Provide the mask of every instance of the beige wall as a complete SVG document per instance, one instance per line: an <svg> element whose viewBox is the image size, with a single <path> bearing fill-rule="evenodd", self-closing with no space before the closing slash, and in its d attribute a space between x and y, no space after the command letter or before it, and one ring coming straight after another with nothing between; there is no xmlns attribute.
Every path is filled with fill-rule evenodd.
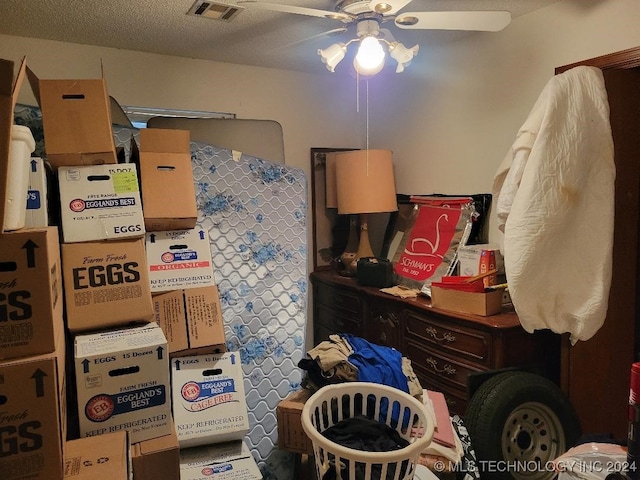
<svg viewBox="0 0 640 480"><path fill-rule="evenodd" d="M375 102L370 103L373 146L393 149L398 189L405 193L490 193L494 173L503 159L540 92L554 72L555 67L629 48L640 46L640 3L636 0L566 0L514 20L506 29L498 33L476 34L438 51L420 50L426 61L410 66L395 84L385 84L385 96L375 87ZM491 241L497 240L497 234L492 225L490 232Z"/></svg>

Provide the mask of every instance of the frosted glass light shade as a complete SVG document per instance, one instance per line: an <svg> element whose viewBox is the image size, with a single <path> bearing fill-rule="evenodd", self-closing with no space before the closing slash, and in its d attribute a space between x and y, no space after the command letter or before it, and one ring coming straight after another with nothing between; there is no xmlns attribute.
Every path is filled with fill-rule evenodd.
<svg viewBox="0 0 640 480"><path fill-rule="evenodd" d="M336 43L331 45L327 48L323 50L318 48L317 52L321 57L322 61L326 66L329 71L333 73L336 67L344 57L346 53L346 44L342 43Z"/></svg>
<svg viewBox="0 0 640 480"><path fill-rule="evenodd" d="M336 182L339 214L379 213L397 211L397 202L392 157L392 152L388 150L373 150L359 150L344 152L337 152L336 157Z"/></svg>
<svg viewBox="0 0 640 480"><path fill-rule="evenodd" d="M405 47L402 43L396 42L392 43L389 49L390 56L397 61L396 73L402 73L406 67L410 64L414 56L417 55L419 49L419 45L415 45L414 47L410 48Z"/></svg>

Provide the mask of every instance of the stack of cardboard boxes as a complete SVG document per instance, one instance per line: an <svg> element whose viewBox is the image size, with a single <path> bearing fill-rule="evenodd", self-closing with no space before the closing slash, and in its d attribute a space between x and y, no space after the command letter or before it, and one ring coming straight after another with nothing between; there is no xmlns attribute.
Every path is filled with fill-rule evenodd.
<svg viewBox="0 0 640 480"><path fill-rule="evenodd" d="M230 472L250 471L255 479L262 478L242 439L249 429L240 360L235 352L226 352L221 310L213 273L208 234L198 227L189 145L189 132L173 130L141 130L139 152L134 152L131 163L118 163L111 128L108 97L104 80L40 80L22 64L14 83L12 62L0 61L0 100L0 221L3 217L7 177L8 139L16 98L25 73L42 110L47 162L57 178L54 210L61 212L51 227L46 213L20 230L0 233L0 471L3 479L41 478L78 480L104 474L113 480L128 479L230 478ZM44 165L41 159L34 159L36 168ZM211 446L231 441L216 449Z"/></svg>

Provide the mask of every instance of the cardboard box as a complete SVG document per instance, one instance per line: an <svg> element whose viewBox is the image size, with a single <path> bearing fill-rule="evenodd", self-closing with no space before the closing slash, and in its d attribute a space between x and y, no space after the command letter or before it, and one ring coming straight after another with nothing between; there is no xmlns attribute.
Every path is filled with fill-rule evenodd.
<svg viewBox="0 0 640 480"><path fill-rule="evenodd" d="M163 231L195 228L198 214L197 210L190 147L190 132L186 130L148 129L140 130L140 144L139 161L145 224L147 231Z"/></svg>
<svg viewBox="0 0 640 480"><path fill-rule="evenodd" d="M126 431L105 434L97 437L89 437L68 441L65 446L64 469L64 480L132 480L130 449L128 435Z"/></svg>
<svg viewBox="0 0 640 480"><path fill-rule="evenodd" d="M47 187L47 172L42 158L32 156L30 164L29 183L28 188L26 209L25 228L40 228L47 227L49 223L48 196Z"/></svg>
<svg viewBox="0 0 640 480"><path fill-rule="evenodd" d="M78 167L60 167L58 173L63 234L65 243L134 238L143 237L145 232L137 172L135 164L121 164L117 165L101 165Z"/></svg>
<svg viewBox="0 0 640 480"><path fill-rule="evenodd" d="M106 242L93 242L69 244L62 244L63 272L67 322L68 328L74 332L121 326L136 322L146 322L153 321L154 315L146 263L146 256L143 239Z"/></svg>
<svg viewBox="0 0 640 480"><path fill-rule="evenodd" d="M184 356L211 353L221 353L226 351L224 327L217 286L210 286L169 292L157 294L152 297L156 321L163 330L167 339L170 356Z"/></svg>
<svg viewBox="0 0 640 480"><path fill-rule="evenodd" d="M229 352L221 355L205 355L175 358L171 360L172 370L172 391L174 420L180 447L185 448L242 439L249 430L248 414L245 395L243 373L240 363L240 358L237 352Z"/></svg>
<svg viewBox="0 0 640 480"><path fill-rule="evenodd" d="M3 401L0 411L0 437L2 441L0 452L0 475L3 480L19 480L26 479L61 480L63 476L62 466L63 462L64 442L66 435L65 352L64 336L61 331L57 338L55 350L51 353L0 362L0 397Z"/></svg>
<svg viewBox="0 0 640 480"><path fill-rule="evenodd" d="M14 78L14 62L9 60L0 59L0 229L4 229L5 224L6 204L7 195L9 187L9 154L11 142L11 132L14 121L14 112L19 93L26 74L26 60L24 57Z"/></svg>
<svg viewBox="0 0 640 480"><path fill-rule="evenodd" d="M245 480L259 480L263 478L261 473L247 446L243 440L239 440L212 445L185 449L180 452L180 460L181 480L188 479L197 480L201 479L234 480L240 479Z"/></svg>
<svg viewBox="0 0 640 480"><path fill-rule="evenodd" d="M42 111L46 153L51 167L110 164L116 164L117 160L111 124L110 102L104 78L96 79L39 79L31 70L27 69L27 74L33 91Z"/></svg>
<svg viewBox="0 0 640 480"><path fill-rule="evenodd" d="M58 332L64 330L60 250L57 227L49 227L41 229L26 229L10 233L0 234L0 313L0 359L10 358L52 352L55 348L55 340Z"/></svg>
<svg viewBox="0 0 640 480"><path fill-rule="evenodd" d="M180 480L180 455L179 446L176 433L172 426L171 434L140 442L132 445L132 455L133 473L135 480Z"/></svg>
<svg viewBox="0 0 640 480"><path fill-rule="evenodd" d="M166 338L156 323L147 325L93 334L75 336L74 357L78 401L80 436L86 437L128 429L131 442L135 443L170 434L172 430L171 419L171 402Z"/></svg>
<svg viewBox="0 0 640 480"><path fill-rule="evenodd" d="M215 286L212 264L211 249L207 232L200 228L188 230L181 230L161 232L151 232L146 234L146 240L147 260L152 293L158 292L209 286Z"/></svg>
<svg viewBox="0 0 640 480"><path fill-rule="evenodd" d="M492 252L495 257L494 267L499 273L504 271L504 264L502 256L498 247L487 244L480 244L476 245L471 245L459 246L457 250L457 254L460 276L475 276L482 272L480 268L483 252L487 253Z"/></svg>
<svg viewBox="0 0 640 480"><path fill-rule="evenodd" d="M276 408L278 435L278 447L279 449L302 454L313 455L313 447L311 439L307 436L302 427L301 416L305 402L309 399L312 394L311 390L304 388L290 394L278 404Z"/></svg>
<svg viewBox="0 0 640 480"><path fill-rule="evenodd" d="M431 302L433 307L445 310L474 314L482 316L488 316L500 313L502 305L502 289L484 293L466 292L452 289L436 287L432 285L431 290Z"/></svg>
<svg viewBox="0 0 640 480"><path fill-rule="evenodd" d="M251 456L251 452L244 440L236 440L232 441L194 447L181 450L179 457L179 462L182 469L209 465L213 463L219 463L238 458L246 458Z"/></svg>

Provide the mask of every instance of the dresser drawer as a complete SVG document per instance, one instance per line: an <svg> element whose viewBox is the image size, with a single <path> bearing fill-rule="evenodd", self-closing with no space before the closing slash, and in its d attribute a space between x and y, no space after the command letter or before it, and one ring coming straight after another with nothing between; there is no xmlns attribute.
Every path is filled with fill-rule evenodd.
<svg viewBox="0 0 640 480"><path fill-rule="evenodd" d="M338 311L323 305L317 305L314 310L314 340L315 344L328 339L329 334L344 333L350 333L358 336L362 336L362 327L360 319L355 315Z"/></svg>
<svg viewBox="0 0 640 480"><path fill-rule="evenodd" d="M372 342L381 345L397 348L400 344L400 335L402 330L400 326L401 318L401 311L395 304L378 299L372 299L364 305L367 311L365 316L366 320L365 330L367 339Z"/></svg>
<svg viewBox="0 0 640 480"><path fill-rule="evenodd" d="M342 289L342 290L321 286L319 286L314 293L316 297L314 301L318 303L334 309L339 309L344 311L353 313L355 315L361 315L362 309L360 297L356 292Z"/></svg>
<svg viewBox="0 0 640 480"><path fill-rule="evenodd" d="M432 379L439 384L449 385L466 393L467 383L467 379L470 374L485 370L482 366L466 364L454 357L448 357L440 351L433 350L415 343L410 340L407 343L407 349L404 353L411 361L412 366L415 372L420 372L423 377Z"/></svg>
<svg viewBox="0 0 640 480"><path fill-rule="evenodd" d="M489 366L491 361L492 338L490 334L449 323L441 322L431 317L418 314L412 311L406 311L405 332L407 340L411 339L417 342L434 348L440 351L449 353L458 357L464 357L476 363Z"/></svg>

